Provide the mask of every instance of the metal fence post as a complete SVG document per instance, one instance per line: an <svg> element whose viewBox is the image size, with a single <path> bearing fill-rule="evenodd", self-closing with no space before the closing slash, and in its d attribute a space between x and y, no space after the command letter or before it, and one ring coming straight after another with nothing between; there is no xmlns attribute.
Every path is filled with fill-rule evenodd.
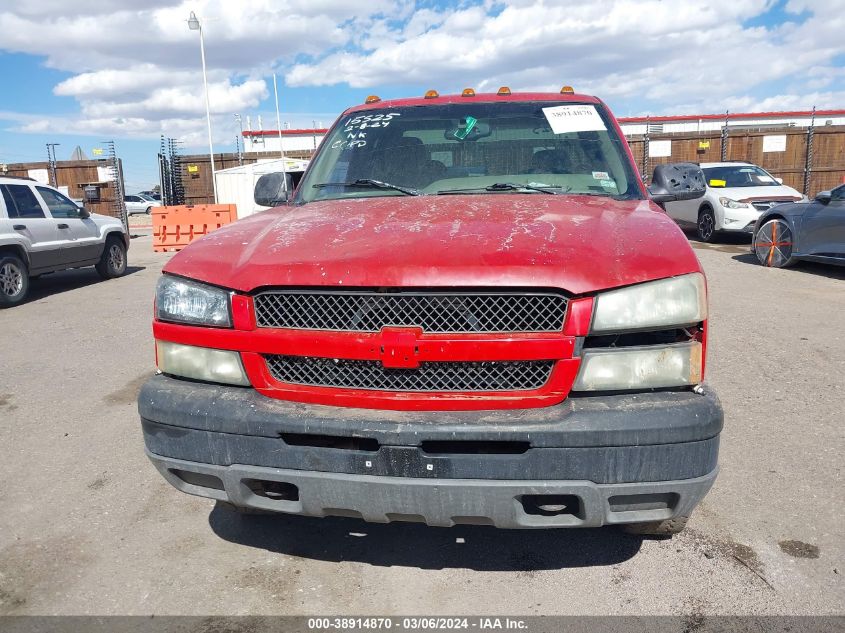
<svg viewBox="0 0 845 633"><path fill-rule="evenodd" d="M112 209L116 217L120 219L128 232L129 227L128 222L128 213L125 204L124 196L125 196L123 177L122 166L117 156L114 141L106 141L105 143L108 148L108 164L114 186L114 191L115 199L112 204Z"/></svg>
<svg viewBox="0 0 845 633"><path fill-rule="evenodd" d="M57 169L55 153L55 146L60 145L59 143L47 143L48 163L48 167L50 180L50 184L55 187L58 187L57 176Z"/></svg>
<svg viewBox="0 0 845 633"><path fill-rule="evenodd" d="M643 179L648 184L649 174L649 167L650 159L649 155L650 133L650 117L646 116L646 129L643 141L642 173Z"/></svg>
<svg viewBox="0 0 845 633"><path fill-rule="evenodd" d="M805 196L809 194L810 182L812 169L813 153L814 127L816 107L814 105L812 112L811 121L807 131L806 153L805 158L803 190L802 192Z"/></svg>
<svg viewBox="0 0 845 633"><path fill-rule="evenodd" d="M721 137L720 162L726 162L728 154L727 148L728 140L728 115L729 113L726 109L725 120L724 125L721 132Z"/></svg>

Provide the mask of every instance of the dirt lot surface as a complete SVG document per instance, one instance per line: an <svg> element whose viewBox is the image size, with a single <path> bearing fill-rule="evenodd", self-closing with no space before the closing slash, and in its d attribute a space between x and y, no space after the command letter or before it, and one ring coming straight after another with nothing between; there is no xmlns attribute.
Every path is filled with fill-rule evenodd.
<svg viewBox="0 0 845 633"><path fill-rule="evenodd" d="M414 524L369 525L355 520L236 516L206 501L179 493L164 482L145 457L136 406L138 388L153 371L154 357L150 325L153 289L167 254L153 254L149 236L133 240L128 277L101 283L93 269L56 274L34 281L31 301L0 313L2 364L0 382L0 614L676 614L692 618L712 614L840 614L845 604L845 531L841 515L845 495L845 270L806 264L791 270L768 270L755 264L740 239L716 246L694 245L710 279L711 325L708 378L723 400L726 416L717 484L691 521L688 532L667 541L622 535L617 530L501 531L485 527L430 528Z"/></svg>

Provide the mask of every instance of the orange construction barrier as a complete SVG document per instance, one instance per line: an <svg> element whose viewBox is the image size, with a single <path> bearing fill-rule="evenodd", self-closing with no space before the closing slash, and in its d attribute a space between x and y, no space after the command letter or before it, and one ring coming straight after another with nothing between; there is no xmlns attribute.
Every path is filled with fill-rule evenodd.
<svg viewBox="0 0 845 633"><path fill-rule="evenodd" d="M158 252L177 251L182 249L194 240L204 236L221 227L236 220L237 216L236 204L218 204L216 205L194 205L153 207L152 213L153 229L153 251Z"/></svg>

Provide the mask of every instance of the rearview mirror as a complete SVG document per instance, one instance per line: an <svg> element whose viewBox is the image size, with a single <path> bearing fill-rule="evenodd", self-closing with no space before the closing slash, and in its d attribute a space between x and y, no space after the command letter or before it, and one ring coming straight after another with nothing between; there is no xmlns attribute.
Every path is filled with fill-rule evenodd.
<svg viewBox="0 0 845 633"><path fill-rule="evenodd" d="M290 173L274 172L260 176L256 184L254 191L254 200L257 205L268 207L273 207L285 204L290 200L293 188L293 181Z"/></svg>
<svg viewBox="0 0 845 633"><path fill-rule="evenodd" d="M821 191L815 195L815 200L823 204L828 204L831 200L832 195L830 191Z"/></svg>
<svg viewBox="0 0 845 633"><path fill-rule="evenodd" d="M492 132L489 124L480 121L474 117L470 116L466 116L460 120L456 127L449 129L444 132L444 137L449 140L468 141L476 140L476 139L490 136Z"/></svg>
<svg viewBox="0 0 845 633"><path fill-rule="evenodd" d="M675 163L655 166L652 178L652 184L647 188L653 201L659 204L676 201L696 199L702 197L705 193L706 188L704 175L700 167L693 163Z"/></svg>

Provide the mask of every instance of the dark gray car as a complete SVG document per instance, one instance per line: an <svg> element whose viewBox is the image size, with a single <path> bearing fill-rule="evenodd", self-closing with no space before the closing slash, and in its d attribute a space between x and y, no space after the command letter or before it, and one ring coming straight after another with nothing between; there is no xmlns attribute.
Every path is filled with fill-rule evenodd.
<svg viewBox="0 0 845 633"><path fill-rule="evenodd" d="M820 192L810 203L790 203L778 205L761 214L755 226L752 248L761 264L772 267L786 267L801 259L845 266L845 183L831 191Z"/></svg>

